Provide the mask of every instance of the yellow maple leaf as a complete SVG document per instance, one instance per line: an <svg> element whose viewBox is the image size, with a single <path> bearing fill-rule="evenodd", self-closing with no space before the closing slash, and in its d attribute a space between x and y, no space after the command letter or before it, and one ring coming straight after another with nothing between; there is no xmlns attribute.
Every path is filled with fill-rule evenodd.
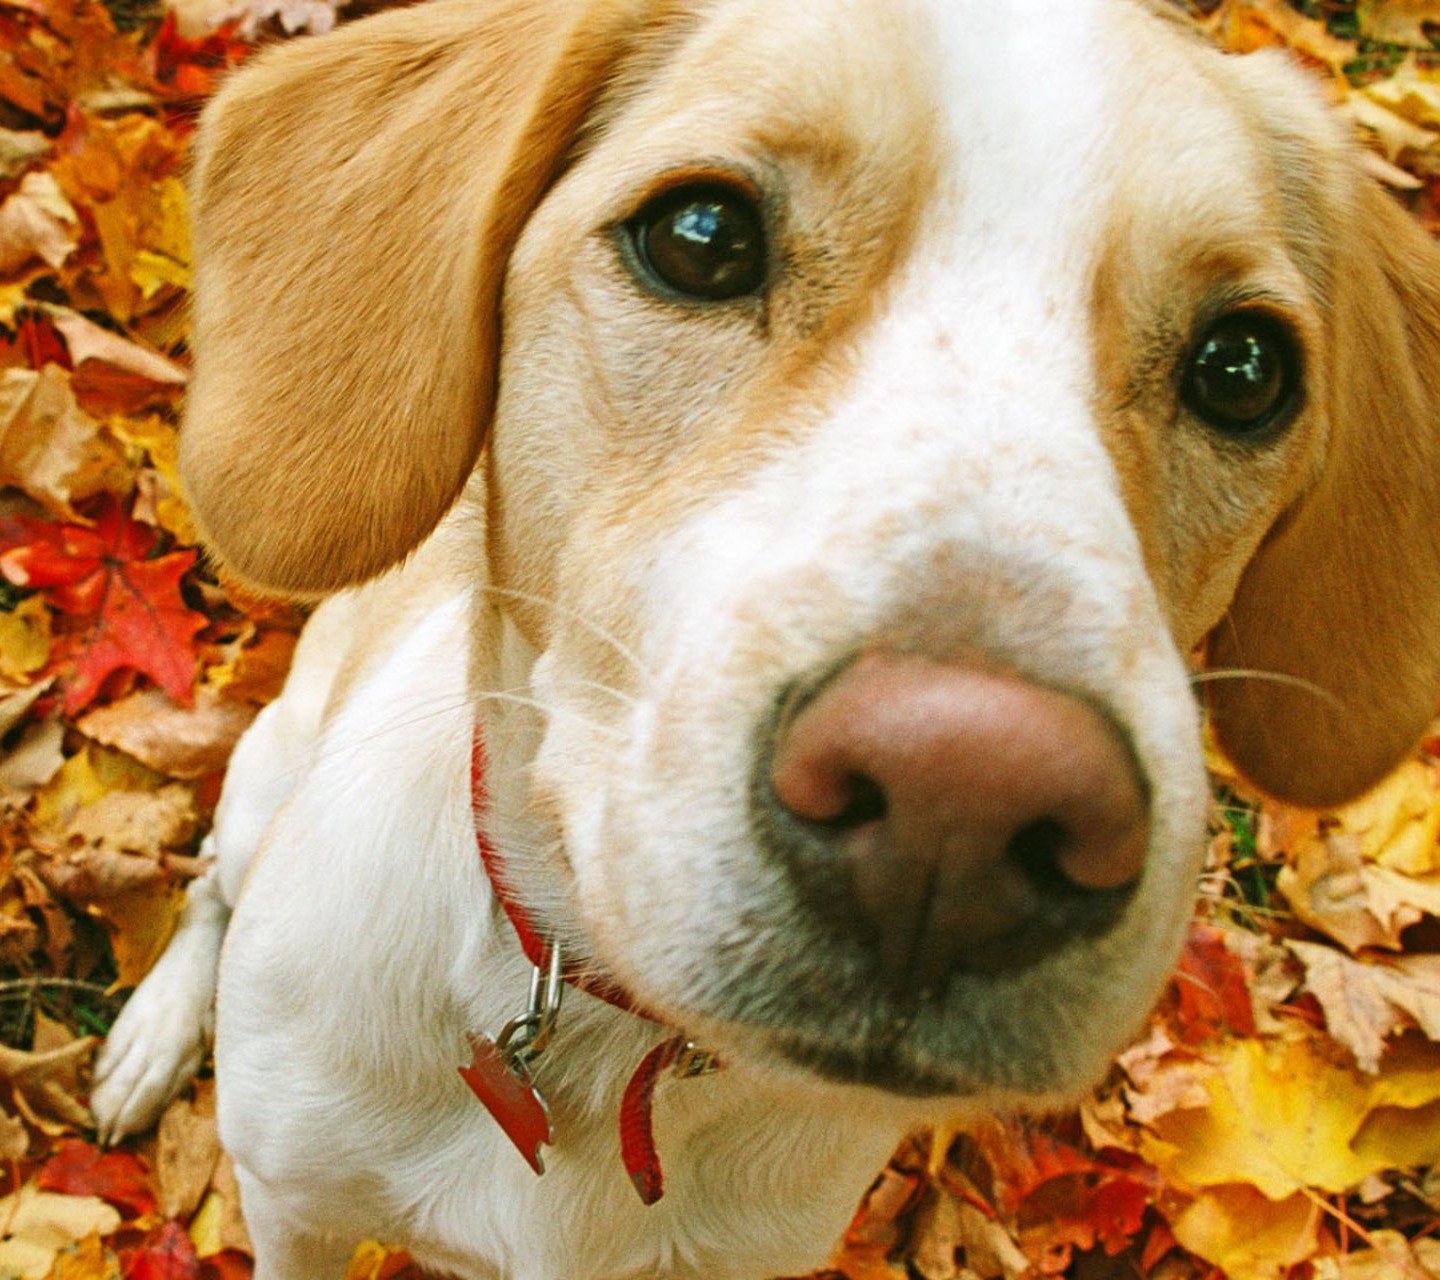
<svg viewBox="0 0 1440 1280"><path fill-rule="evenodd" d="M42 667L49 657L52 642L49 611L42 597L37 595L23 600L7 613L0 613L0 675L18 683Z"/></svg>
<svg viewBox="0 0 1440 1280"><path fill-rule="evenodd" d="M1362 797L1334 813L1340 830L1357 836L1361 857L1407 874L1424 875L1440 869L1440 796L1434 766L1411 759Z"/></svg>
<svg viewBox="0 0 1440 1280"><path fill-rule="evenodd" d="M1309 1187L1335 1192L1347 1191L1373 1172L1440 1159L1440 1126L1421 1123L1440 1099L1440 1047L1414 1035L1395 1042L1376 1076L1367 1076L1324 1055L1314 1040L1299 1038L1277 1042L1252 1039L1230 1041L1217 1046L1211 1058L1214 1071L1204 1082L1211 1101L1207 1107L1177 1110L1152 1122L1158 1141L1142 1142L1142 1150L1169 1177L1189 1189L1246 1183L1277 1203Z"/></svg>
<svg viewBox="0 0 1440 1280"><path fill-rule="evenodd" d="M1229 1280L1281 1280L1293 1266L1310 1258L1317 1246L1319 1211L1314 1201L1300 1192L1274 1203L1247 1185L1222 1185L1201 1193L1169 1221L1173 1234L1187 1250L1218 1267Z"/></svg>

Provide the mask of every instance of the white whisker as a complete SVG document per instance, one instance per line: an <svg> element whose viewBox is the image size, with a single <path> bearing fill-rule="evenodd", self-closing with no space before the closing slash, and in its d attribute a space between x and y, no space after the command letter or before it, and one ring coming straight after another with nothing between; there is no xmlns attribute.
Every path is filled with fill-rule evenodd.
<svg viewBox="0 0 1440 1280"><path fill-rule="evenodd" d="M1249 669L1225 668L1191 674L1189 680L1192 685L1230 679L1251 679L1300 689L1327 703L1340 712L1346 710L1343 701L1332 692L1304 678L1281 673Z"/></svg>

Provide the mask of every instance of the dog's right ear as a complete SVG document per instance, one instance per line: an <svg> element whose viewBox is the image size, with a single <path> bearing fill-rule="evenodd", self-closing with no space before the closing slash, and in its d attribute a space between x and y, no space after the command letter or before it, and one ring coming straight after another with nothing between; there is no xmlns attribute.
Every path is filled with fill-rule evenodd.
<svg viewBox="0 0 1440 1280"><path fill-rule="evenodd" d="M648 7L642 0L433 0L270 50L235 75L203 115L192 187L197 265L193 314L197 359L182 435L182 476L206 538L237 574L264 588L303 596L364 580L399 561L430 532L457 496L475 465L494 402L501 284L510 248L552 178L598 90Z"/></svg>

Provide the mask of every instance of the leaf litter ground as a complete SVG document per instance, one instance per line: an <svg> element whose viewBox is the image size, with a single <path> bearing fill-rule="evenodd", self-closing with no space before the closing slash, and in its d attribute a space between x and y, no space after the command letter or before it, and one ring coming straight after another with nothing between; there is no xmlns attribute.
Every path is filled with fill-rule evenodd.
<svg viewBox="0 0 1440 1280"><path fill-rule="evenodd" d="M198 553L175 477L176 427L185 378L190 251L181 171L197 110L221 74L262 41L337 20L329 0L250 0L219 28L226 1L180 0L169 16L129 0L0 0L0 805L0 1276L58 1280L239 1280L252 1266L232 1171L215 1138L213 1082L203 1072L149 1135L109 1152L97 1148L85 1093L94 1051L126 995L155 959L172 929L235 740L282 682L301 615L225 583ZM1440 726L1418 754L1372 794L1334 814L1296 811L1251 798L1218 757L1205 889L1179 970L1142 1036L1117 1058L1106 1081L1072 1114L916 1134L879 1175L821 1280L1017 1280L1022 1277L1284 1280L1422 1280L1440 1273ZM1191 16L1219 45L1236 52L1284 45L1306 62L1369 145L1368 163L1428 227L1440 233L1440 0L1223 0L1196 5ZM346 1280L415 1279L406 1255L373 1240L355 1251Z"/></svg>

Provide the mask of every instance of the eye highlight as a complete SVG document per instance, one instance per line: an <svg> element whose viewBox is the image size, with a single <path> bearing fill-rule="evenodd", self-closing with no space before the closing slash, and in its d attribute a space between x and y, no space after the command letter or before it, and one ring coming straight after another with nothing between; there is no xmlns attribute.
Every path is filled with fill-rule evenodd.
<svg viewBox="0 0 1440 1280"><path fill-rule="evenodd" d="M755 200L744 192L716 183L681 185L650 201L626 224L642 273L668 290L692 299L719 302L754 293L765 283L767 258L762 216Z"/></svg>
<svg viewBox="0 0 1440 1280"><path fill-rule="evenodd" d="M1182 373L1180 397L1185 407L1213 430L1236 439L1257 439L1283 423L1297 404L1300 381L1300 357L1296 341L1286 326L1274 317L1261 311L1241 310L1223 315L1208 327L1191 350Z"/></svg>

